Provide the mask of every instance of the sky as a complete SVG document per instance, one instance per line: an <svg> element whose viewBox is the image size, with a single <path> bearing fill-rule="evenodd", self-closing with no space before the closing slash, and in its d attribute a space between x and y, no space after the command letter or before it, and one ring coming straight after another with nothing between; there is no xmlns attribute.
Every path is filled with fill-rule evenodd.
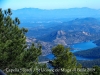
<svg viewBox="0 0 100 75"><path fill-rule="evenodd" d="M0 0L0 8L5 9L6 9L10 8L14 10L24 8L33 8L48 9L63 9L74 8L78 8L87 7L95 9L100 9L100 0Z"/></svg>

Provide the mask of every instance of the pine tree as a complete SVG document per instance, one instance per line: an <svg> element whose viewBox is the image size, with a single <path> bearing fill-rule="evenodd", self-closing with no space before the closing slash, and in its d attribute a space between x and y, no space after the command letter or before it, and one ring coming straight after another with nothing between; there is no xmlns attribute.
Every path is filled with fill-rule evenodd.
<svg viewBox="0 0 100 75"><path fill-rule="evenodd" d="M55 57L54 60L49 62L53 66L54 70L58 70L57 72L56 71L54 72L55 73L55 75L68 75L68 73L72 72L72 71L70 71L70 70L74 70L75 68L82 67L78 65L78 63L76 62L76 59L75 56L71 53L69 48L65 48L63 45L58 45L52 49L52 52L54 55ZM73 75L73 74L69 74L69 75ZM69 70L69 72L68 71ZM75 73L74 73L75 74Z"/></svg>
<svg viewBox="0 0 100 75"><path fill-rule="evenodd" d="M100 75L100 66L95 66L91 69L95 69L94 70L89 72L88 74L91 75Z"/></svg>
<svg viewBox="0 0 100 75"><path fill-rule="evenodd" d="M34 68L38 66L38 57L41 53L41 46L39 45L35 46L33 43L28 49L27 46L26 41L26 37L25 35L27 31L27 29L23 28L19 28L20 20L17 18L16 17L13 21L11 17L12 14L11 9L9 9L4 11L3 12L1 8L0 10L0 68L3 70L7 68L11 69L11 68L15 69L13 68ZM8 75L10 75L9 73Z"/></svg>

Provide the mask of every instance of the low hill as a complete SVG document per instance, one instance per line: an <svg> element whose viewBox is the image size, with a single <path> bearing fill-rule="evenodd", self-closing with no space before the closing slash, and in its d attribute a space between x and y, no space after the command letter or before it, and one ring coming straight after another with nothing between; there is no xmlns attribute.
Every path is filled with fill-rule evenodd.
<svg viewBox="0 0 100 75"><path fill-rule="evenodd" d="M99 59L100 57L100 47L96 47L91 49L80 51L73 53L77 56L81 56L83 57L90 58Z"/></svg>

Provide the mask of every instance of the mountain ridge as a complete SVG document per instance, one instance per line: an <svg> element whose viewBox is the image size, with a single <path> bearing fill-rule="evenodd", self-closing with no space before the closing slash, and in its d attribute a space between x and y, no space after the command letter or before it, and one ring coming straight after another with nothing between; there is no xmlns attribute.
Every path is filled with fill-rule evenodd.
<svg viewBox="0 0 100 75"><path fill-rule="evenodd" d="M15 10L13 10L13 16L11 17L15 17L18 16L21 20L25 20L23 19L26 18L32 20L36 20L34 19L40 20L44 20L42 19L46 20L49 19L47 20L51 19L56 20L54 19L67 18L75 18L73 19L78 18L82 18L89 17L100 18L100 9L94 9L88 8L84 7L86 8L76 8L62 9L56 9L48 10L44 9L32 8L26 8Z"/></svg>

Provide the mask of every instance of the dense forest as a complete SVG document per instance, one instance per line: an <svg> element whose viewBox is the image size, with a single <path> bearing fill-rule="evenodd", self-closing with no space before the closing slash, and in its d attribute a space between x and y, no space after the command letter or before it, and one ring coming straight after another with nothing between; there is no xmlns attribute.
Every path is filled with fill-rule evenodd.
<svg viewBox="0 0 100 75"><path fill-rule="evenodd" d="M52 66L50 67L49 68L47 64L40 63L38 62L38 58L41 54L41 50L42 46L40 44L36 44L32 43L28 48L28 45L26 43L26 38L25 34L26 34L28 30L24 28L19 28L20 21L17 17L13 20L11 17L12 14L11 9L5 10L4 12L1 8L0 11L0 69L4 71L7 75L100 75L100 67L96 66L95 66L92 68L85 68L78 62L76 60L75 56L70 52L70 48L66 48L62 45L58 45L52 48L52 53L54 54L55 58L52 60L48 61L48 64Z"/></svg>
<svg viewBox="0 0 100 75"><path fill-rule="evenodd" d="M100 66L100 59L97 59L93 60L84 60L86 61L82 60L78 60L77 62L79 62L83 67L90 68L94 66Z"/></svg>
<svg viewBox="0 0 100 75"><path fill-rule="evenodd" d="M97 59L100 58L100 47L96 47L94 48L82 51L79 51L74 53L75 55L84 57Z"/></svg>

